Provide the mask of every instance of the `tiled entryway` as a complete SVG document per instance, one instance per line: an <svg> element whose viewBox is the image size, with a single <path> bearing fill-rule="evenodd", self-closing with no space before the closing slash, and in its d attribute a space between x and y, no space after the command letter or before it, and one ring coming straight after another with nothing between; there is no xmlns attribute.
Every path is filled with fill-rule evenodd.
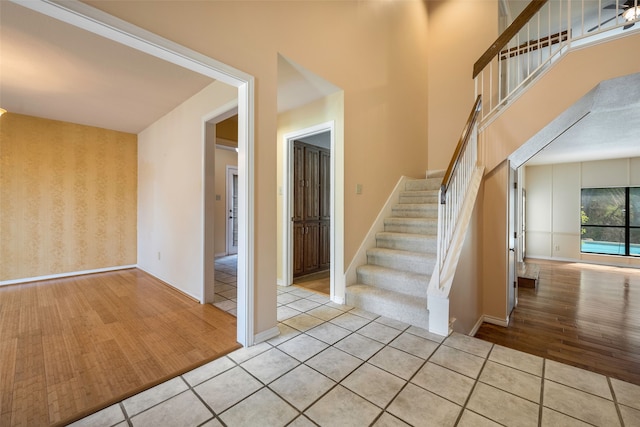
<svg viewBox="0 0 640 427"><path fill-rule="evenodd" d="M97 426L314 426L500 426L567 426L594 425L599 426L640 425L640 386L631 384L455 333L445 340L421 329L331 302L324 296L293 286L278 289L278 317L281 334L267 342L239 350L79 421L76 425Z"/></svg>
<svg viewBox="0 0 640 427"><path fill-rule="evenodd" d="M234 316L237 316L237 255L231 255L215 259L215 278L214 291L215 293L213 305L224 311L228 312Z"/></svg>

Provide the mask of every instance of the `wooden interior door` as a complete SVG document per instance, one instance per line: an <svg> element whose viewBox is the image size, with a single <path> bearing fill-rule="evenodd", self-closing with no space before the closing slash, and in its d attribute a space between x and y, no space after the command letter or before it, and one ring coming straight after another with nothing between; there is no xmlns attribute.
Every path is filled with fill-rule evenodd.
<svg viewBox="0 0 640 427"><path fill-rule="evenodd" d="M293 213L292 217L293 225L293 276L297 277L330 268L330 151L319 147L296 141L293 148Z"/></svg>

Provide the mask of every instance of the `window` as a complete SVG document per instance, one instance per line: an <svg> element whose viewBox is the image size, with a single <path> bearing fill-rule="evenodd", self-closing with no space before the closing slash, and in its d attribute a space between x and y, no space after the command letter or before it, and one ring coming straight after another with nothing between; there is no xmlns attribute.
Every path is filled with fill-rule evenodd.
<svg viewBox="0 0 640 427"><path fill-rule="evenodd" d="M592 188L582 189L581 196L581 252L590 253L632 256L640 256L640 187L618 187L616 188Z"/></svg>

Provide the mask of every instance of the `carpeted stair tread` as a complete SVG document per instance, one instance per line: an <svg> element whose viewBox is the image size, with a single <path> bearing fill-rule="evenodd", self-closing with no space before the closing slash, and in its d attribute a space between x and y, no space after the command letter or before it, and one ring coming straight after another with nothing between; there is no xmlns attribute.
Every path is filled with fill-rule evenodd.
<svg viewBox="0 0 640 427"><path fill-rule="evenodd" d="M374 248L367 250L367 263L397 269L420 274L430 274L435 266L436 260L436 255L432 254L406 251L383 248Z"/></svg>
<svg viewBox="0 0 640 427"><path fill-rule="evenodd" d="M438 211L438 207L436 203L405 203L401 204L398 204L392 208L392 215L395 217L430 218L437 219Z"/></svg>
<svg viewBox="0 0 640 427"><path fill-rule="evenodd" d="M377 247L382 248L408 251L413 252L428 253L435 254L437 249L437 240L436 235L432 235L412 233L390 232L386 231L377 233L376 236Z"/></svg>
<svg viewBox="0 0 640 427"><path fill-rule="evenodd" d="M417 218L395 217L390 217L385 219L384 220L384 231L393 232L398 232L414 234L437 235L437 218Z"/></svg>
<svg viewBox="0 0 640 427"><path fill-rule="evenodd" d="M426 179L416 179L408 180L405 184L405 190L412 191L439 190L442 182L442 178L428 178Z"/></svg>
<svg viewBox="0 0 640 427"><path fill-rule="evenodd" d="M357 268L358 283L372 286L418 297L422 297L426 296L428 286L430 278L429 275L413 273L376 265L366 264Z"/></svg>
<svg viewBox="0 0 640 427"><path fill-rule="evenodd" d="M346 292L346 304L390 318L420 327L428 330L428 318L427 301L426 297L419 297L363 284L356 284L347 287Z"/></svg>

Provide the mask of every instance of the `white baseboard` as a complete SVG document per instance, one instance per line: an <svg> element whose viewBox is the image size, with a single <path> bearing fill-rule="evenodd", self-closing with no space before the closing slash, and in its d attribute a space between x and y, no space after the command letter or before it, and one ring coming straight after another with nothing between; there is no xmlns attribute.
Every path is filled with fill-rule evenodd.
<svg viewBox="0 0 640 427"><path fill-rule="evenodd" d="M337 304L344 305L345 303L345 298L340 297L333 295L335 296L331 297L331 301Z"/></svg>
<svg viewBox="0 0 640 427"><path fill-rule="evenodd" d="M277 336L280 334L280 329L276 326L260 333L256 334L254 337L254 345L255 345L268 340Z"/></svg>
<svg viewBox="0 0 640 427"><path fill-rule="evenodd" d="M480 316L478 320L469 333L469 336L475 336L478 330L481 326L484 320L484 316Z"/></svg>
<svg viewBox="0 0 640 427"><path fill-rule="evenodd" d="M194 300L199 303L204 304L200 297L194 295L172 284L167 280L157 275L150 272L139 266L136 266L138 269L155 278L161 281L165 284L169 286L179 292Z"/></svg>
<svg viewBox="0 0 640 427"><path fill-rule="evenodd" d="M127 265L123 266L119 266L88 270L72 272L61 273L57 274L33 277L2 281L0 281L0 286L34 282L39 281L62 278L97 273L121 270L134 268L138 267L135 265Z"/></svg>
<svg viewBox="0 0 640 427"><path fill-rule="evenodd" d="M507 327L509 323L509 318L503 319L498 318L491 316L485 315L482 317L482 321L492 324L504 327Z"/></svg>

